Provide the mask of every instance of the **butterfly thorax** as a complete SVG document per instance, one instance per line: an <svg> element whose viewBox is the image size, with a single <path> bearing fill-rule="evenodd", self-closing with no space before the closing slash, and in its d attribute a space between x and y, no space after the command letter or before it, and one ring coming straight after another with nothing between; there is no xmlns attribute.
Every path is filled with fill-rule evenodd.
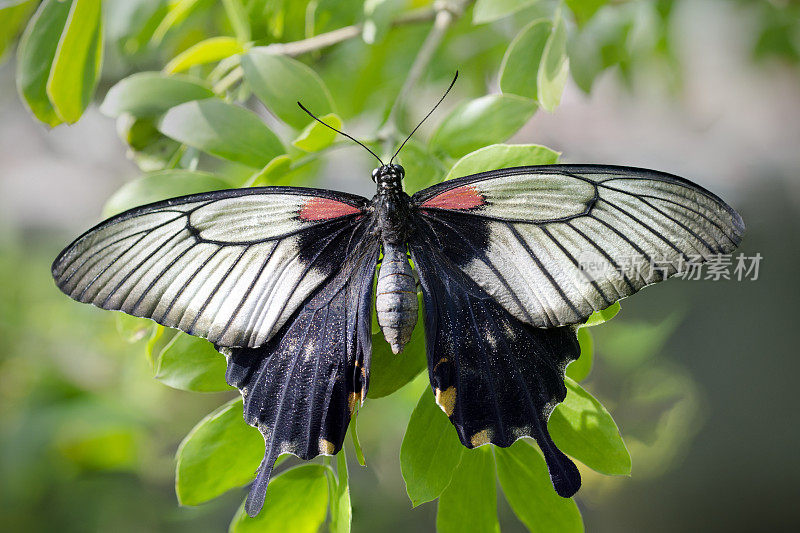
<svg viewBox="0 0 800 533"><path fill-rule="evenodd" d="M381 241L385 244L390 243L401 247L407 240L407 233L410 205L410 197L402 189L402 180L404 176L404 171L401 165L385 165L373 170L373 178L377 185L377 194L373 199L373 203L376 220L376 227L380 234Z"/></svg>
<svg viewBox="0 0 800 533"><path fill-rule="evenodd" d="M376 291L376 308L378 321L385 338L390 345L394 353L399 353L409 340L417 321L418 309L416 285L407 255L408 224L410 205L410 198L402 189L403 168L399 165L385 165L375 170L373 174L378 190L373 202L378 230L382 244L383 259L379 270Z"/></svg>

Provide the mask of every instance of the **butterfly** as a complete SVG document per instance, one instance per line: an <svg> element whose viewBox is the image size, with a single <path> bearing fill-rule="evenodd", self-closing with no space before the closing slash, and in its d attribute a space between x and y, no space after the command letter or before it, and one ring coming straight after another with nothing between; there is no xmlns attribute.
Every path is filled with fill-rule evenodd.
<svg viewBox="0 0 800 533"><path fill-rule="evenodd" d="M491 443L505 448L521 437L532 437L542 449L556 493L570 498L582 483L576 465L553 443L546 426L551 412L566 397L565 367L580 356L575 329L592 314L645 287L679 273L686 261L703 261L735 250L745 229L740 215L716 195L686 179L653 170L601 165L554 165L505 168L448 180L408 196L403 190L404 167L389 161L372 171L377 190L373 199L319 188L261 187L193 194L134 208L96 225L64 249L53 262L52 273L58 287L75 300L141 317L210 340L227 359L226 380L243 394L245 420L261 432L267 447L244 508L251 517L261 510L275 459L287 452L306 460L340 451L351 417L364 402L369 388L373 299L380 328L395 353L401 352L417 322L417 274L422 293L429 376L436 402L448 416L464 446L471 448ZM621 265L632 258L661 268L624 269ZM582 259L588 254L606 267L585 269Z"/></svg>

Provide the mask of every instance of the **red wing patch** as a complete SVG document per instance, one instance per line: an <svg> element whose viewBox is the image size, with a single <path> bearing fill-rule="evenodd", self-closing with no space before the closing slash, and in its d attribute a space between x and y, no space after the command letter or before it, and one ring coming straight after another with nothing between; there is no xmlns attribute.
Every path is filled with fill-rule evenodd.
<svg viewBox="0 0 800 533"><path fill-rule="evenodd" d="M362 210L349 204L328 198L314 197L304 203L301 208L298 215L301 220L312 221L332 219L348 215L360 214Z"/></svg>
<svg viewBox="0 0 800 533"><path fill-rule="evenodd" d="M469 209L482 206L487 203L484 197L478 191L475 187L467 185L451 189L432 197L421 204L421 207L445 209Z"/></svg>

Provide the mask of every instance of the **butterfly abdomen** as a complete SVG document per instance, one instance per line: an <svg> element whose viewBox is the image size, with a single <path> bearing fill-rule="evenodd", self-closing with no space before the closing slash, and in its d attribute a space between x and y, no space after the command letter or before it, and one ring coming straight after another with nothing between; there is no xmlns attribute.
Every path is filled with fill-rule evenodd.
<svg viewBox="0 0 800 533"><path fill-rule="evenodd" d="M396 354L400 352L409 340L417 321L418 305L416 285L404 246L389 244L384 244L383 257L378 276L376 294L376 307L378 323L387 342L391 345L392 351Z"/></svg>

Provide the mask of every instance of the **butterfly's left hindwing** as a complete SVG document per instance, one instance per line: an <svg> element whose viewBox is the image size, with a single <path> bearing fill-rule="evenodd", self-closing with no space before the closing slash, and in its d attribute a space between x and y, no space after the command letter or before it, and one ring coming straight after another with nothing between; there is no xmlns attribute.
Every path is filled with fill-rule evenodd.
<svg viewBox="0 0 800 533"><path fill-rule="evenodd" d="M556 492L565 497L573 495L580 486L580 475L574 464L555 446L547 430L547 421L554 407L565 398L564 376L566 365L580 355L574 328L568 327L540 329L516 319L441 252L440 245L424 227L417 226L410 242L411 254L421 282L425 309L425 324L430 382L438 404L456 427L461 442L470 449L490 442L505 448L523 436L532 436L543 451ZM441 235L445 239L453 236Z"/></svg>
<svg viewBox="0 0 800 533"><path fill-rule="evenodd" d="M338 273L309 299L268 343L258 348L221 349L228 359L227 381L241 390L244 400L244 415L247 422L258 428L265 438L266 452L248 496L245 509L250 516L256 515L262 507L274 462L280 454L290 453L307 460L319 455L334 455L340 450L353 412L366 396L371 348L371 293L379 249L378 240L368 237L370 228L363 223L351 240L334 247L335 259L343 263Z"/></svg>

